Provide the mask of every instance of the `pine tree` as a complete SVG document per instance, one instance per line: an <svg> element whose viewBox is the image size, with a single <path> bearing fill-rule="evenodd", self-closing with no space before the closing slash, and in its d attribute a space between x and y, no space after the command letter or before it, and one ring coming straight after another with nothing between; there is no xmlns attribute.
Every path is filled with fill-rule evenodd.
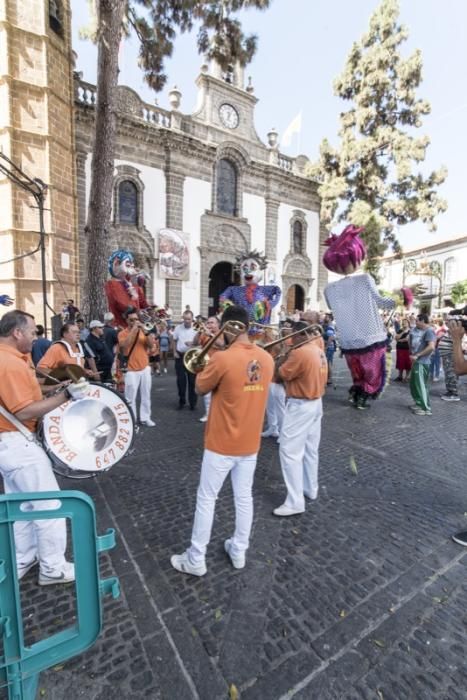
<svg viewBox="0 0 467 700"><path fill-rule="evenodd" d="M365 243L367 250L366 258L364 264L365 271L371 274L377 285L380 281L379 271L380 265L380 260L384 253L387 245L381 239L381 229L375 217L371 215L366 221L364 230L361 236Z"/></svg>
<svg viewBox="0 0 467 700"><path fill-rule="evenodd" d="M103 290L106 277L112 201L116 131L116 89L118 82L118 53L121 40L132 32L139 38L140 46L138 62L150 87L157 91L164 87L167 77L164 72L164 60L172 54L176 32L190 31L196 22L199 27L197 41L199 51L211 59L215 59L225 71L236 62L246 66L255 53L257 41L254 35L244 36L240 22L231 14L245 8L267 9L271 0L95 0L95 26L84 33L96 41L98 48L97 90L94 144L92 158L89 206L85 234L87 238L87 254L83 309L88 317L99 319L107 308Z"/></svg>
<svg viewBox="0 0 467 700"><path fill-rule="evenodd" d="M310 168L310 175L320 180L321 212L322 220L327 226L341 220L364 226L373 218L372 228L379 227L385 247L390 243L397 254L401 250L393 228L418 220L425 222L429 230L437 229L434 220L437 214L446 210L447 204L437 193L437 189L448 173L444 167L424 177L417 167L424 159L429 141L428 136L418 136L415 131L422 125L422 117L430 112L430 103L417 97L416 91L422 80L422 59L420 50L405 58L399 50L408 37L408 30L398 22L399 9L397 0L383 0L370 19L368 31L352 47L343 72L334 83L335 94L352 106L340 115L340 148L333 148L326 138L321 143L319 161Z"/></svg>

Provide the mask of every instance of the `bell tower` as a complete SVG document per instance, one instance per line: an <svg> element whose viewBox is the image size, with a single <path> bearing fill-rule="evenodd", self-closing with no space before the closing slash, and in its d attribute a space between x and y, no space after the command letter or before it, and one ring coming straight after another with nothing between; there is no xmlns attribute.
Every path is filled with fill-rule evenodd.
<svg viewBox="0 0 467 700"><path fill-rule="evenodd" d="M44 216L45 266L46 291L49 308L47 322L49 329L52 310L59 312L65 299L72 298L78 303L77 206L74 154L73 110L74 100L72 72L71 13L69 0L0 0L0 150L32 180L38 179L47 185ZM40 250L33 252L40 244L39 212L32 196L19 187L0 171L0 262L11 261L0 265L0 290L15 299L14 307L32 313L38 323L43 323L43 280Z"/></svg>

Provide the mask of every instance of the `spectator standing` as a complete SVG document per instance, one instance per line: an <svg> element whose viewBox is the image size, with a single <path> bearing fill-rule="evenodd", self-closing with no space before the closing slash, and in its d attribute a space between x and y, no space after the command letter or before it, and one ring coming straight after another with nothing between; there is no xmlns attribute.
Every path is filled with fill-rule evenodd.
<svg viewBox="0 0 467 700"><path fill-rule="evenodd" d="M89 330L85 325L84 319L80 318L78 318L76 322L77 327L78 325L79 331L79 336L80 342L85 342L89 334Z"/></svg>
<svg viewBox="0 0 467 700"><path fill-rule="evenodd" d="M84 344L85 348L89 354L94 356L97 370L99 374L99 381L106 383L112 383L112 366L114 358L113 354L109 349L104 338L104 324L97 320L92 320L89 325L90 332Z"/></svg>
<svg viewBox="0 0 467 700"><path fill-rule="evenodd" d="M399 331L396 331L396 368L399 373L395 380L400 382L404 381L408 381L412 365L410 357L410 349L409 345L410 329L409 320L403 317ZM405 371L405 379L403 377Z"/></svg>
<svg viewBox="0 0 467 700"><path fill-rule="evenodd" d="M168 355L170 347L170 343L171 337L166 324L161 322L159 336L159 340L160 358L164 373L167 373Z"/></svg>
<svg viewBox="0 0 467 700"><path fill-rule="evenodd" d="M68 299L66 308L67 318L67 322L71 323L75 323L80 313L79 308L74 305L74 299Z"/></svg>
<svg viewBox="0 0 467 700"><path fill-rule="evenodd" d="M116 354L118 346L118 332L113 324L114 320L114 314L110 312L104 313L104 320L103 335L104 341L109 349L114 356Z"/></svg>
<svg viewBox="0 0 467 700"><path fill-rule="evenodd" d="M37 323L36 328L36 337L32 343L32 347L31 354L34 365L37 366L42 357L44 356L48 349L52 345L51 341L45 338L44 335L45 331L43 325Z"/></svg>
<svg viewBox="0 0 467 700"><path fill-rule="evenodd" d="M176 327L172 337L174 349L175 365L175 369L177 377L177 386L179 399L178 410L182 409L186 403L186 394L188 388L188 401L191 410L195 409L197 401L197 396L195 390L195 375L185 369L183 360L185 352L193 345L193 341L196 335L196 331L193 327L193 315L191 311L185 311L183 314L183 322Z"/></svg>
<svg viewBox="0 0 467 700"><path fill-rule="evenodd" d="M416 415L432 415L429 392L429 376L431 356L435 348L436 336L434 331L430 325L428 315L422 313L417 316L416 321L416 329L413 329L410 334L410 346L412 366L410 377L410 391L415 403L411 408Z"/></svg>
<svg viewBox="0 0 467 700"><path fill-rule="evenodd" d="M461 400L458 392L458 378L454 369L453 346L453 342L449 328L448 328L442 336L438 340L438 347L443 369L446 392L441 397L442 400L449 402L457 402Z"/></svg>

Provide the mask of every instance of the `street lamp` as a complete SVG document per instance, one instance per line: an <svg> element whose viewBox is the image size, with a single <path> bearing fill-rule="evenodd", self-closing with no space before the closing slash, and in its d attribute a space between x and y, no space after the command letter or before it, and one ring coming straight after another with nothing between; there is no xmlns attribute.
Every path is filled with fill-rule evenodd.
<svg viewBox="0 0 467 700"><path fill-rule="evenodd" d="M442 282L443 274L441 264L436 260L429 261L426 253L422 252L422 258L418 261L412 258L403 261L403 279L405 284L406 275L412 275L425 276L437 279L439 284L438 290L438 294L433 294L428 298L432 298L438 296L438 306L441 307L442 303ZM419 298L427 298L426 295L419 295Z"/></svg>

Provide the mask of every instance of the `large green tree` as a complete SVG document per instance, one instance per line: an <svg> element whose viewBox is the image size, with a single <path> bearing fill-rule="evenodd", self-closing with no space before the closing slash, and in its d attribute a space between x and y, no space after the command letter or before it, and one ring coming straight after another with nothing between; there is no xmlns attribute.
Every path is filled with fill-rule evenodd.
<svg viewBox="0 0 467 700"><path fill-rule="evenodd" d="M116 133L116 89L118 82L118 55L121 39L134 32L140 43L138 62L147 83L156 91L161 90L168 79L164 72L164 61L172 52L176 33L189 31L196 25L198 29L197 40L199 51L208 57L216 60L225 70L237 62L245 66L255 53L257 41L255 35L245 36L238 19L232 15L240 10L251 7L266 9L271 0L94 0L96 23L91 32L98 46L97 90L94 145L92 157L89 207L85 233L87 240L87 256L83 307L86 314L94 319L102 315L106 307L103 289L107 272L106 264L110 231Z"/></svg>
<svg viewBox="0 0 467 700"><path fill-rule="evenodd" d="M377 234L386 245L391 244L395 252L401 252L394 227L420 220L427 224L428 230L435 230L435 216L446 210L447 204L436 192L448 173L443 167L426 175L421 172L420 165L424 159L429 141L428 135L417 135L417 130L422 124L422 117L430 112L430 103L417 97L417 89L422 79L422 58L419 49L407 56L402 55L401 48L408 37L408 30L399 23L399 9L397 0L383 0L370 19L368 31L352 47L343 72L334 82L335 94L351 106L340 114L339 146L334 149L326 138L321 143L319 161L310 168L310 174L320 180L321 214L323 222L330 226L338 221L347 221L356 225L367 225L371 218L372 241Z"/></svg>

